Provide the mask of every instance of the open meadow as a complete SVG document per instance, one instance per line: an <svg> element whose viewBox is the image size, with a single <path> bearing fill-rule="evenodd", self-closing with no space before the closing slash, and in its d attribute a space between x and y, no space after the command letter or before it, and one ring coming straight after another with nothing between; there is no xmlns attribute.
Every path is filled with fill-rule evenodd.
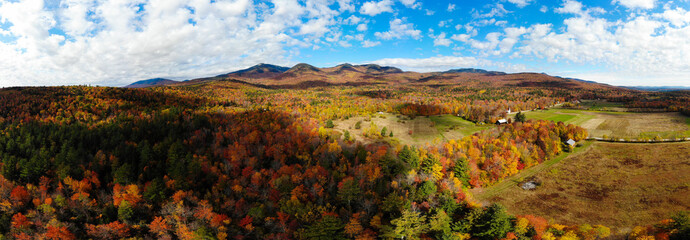
<svg viewBox="0 0 690 240"><path fill-rule="evenodd" d="M355 140L366 142L371 142L377 139L397 141L402 144L407 145L424 146L428 143L429 144L439 143L453 139L459 139L465 136L487 129L492 128L493 124L479 125L455 116L449 114L425 117L411 117L386 113L378 113L365 117L354 117L344 120L334 121L335 129L343 133L347 130ZM369 132L374 133L380 133L385 126L388 135L393 131L393 137L388 136L383 138L370 137L366 137L365 133ZM355 126L361 121L359 129ZM372 124L375 126L372 130Z"/></svg>
<svg viewBox="0 0 690 240"><path fill-rule="evenodd" d="M564 224L600 224L611 227L613 234L625 234L634 227L660 221L676 211L690 210L690 154L690 143L634 144L595 142L581 152L573 154L557 164L533 175L542 183L536 190L524 190L518 186L518 181L513 181L512 186L496 192L489 187L475 196L480 201L498 202L506 206L510 213L520 215L538 215Z"/></svg>
<svg viewBox="0 0 690 240"><path fill-rule="evenodd" d="M664 139L690 137L690 118L677 113L646 113L612 112L565 109L554 108L554 109L531 111L525 113L527 119L534 119L549 120L557 122L561 121L567 124L573 124L578 125L588 130L590 137L609 138L609 137L626 138L643 138L652 139L658 136Z"/></svg>

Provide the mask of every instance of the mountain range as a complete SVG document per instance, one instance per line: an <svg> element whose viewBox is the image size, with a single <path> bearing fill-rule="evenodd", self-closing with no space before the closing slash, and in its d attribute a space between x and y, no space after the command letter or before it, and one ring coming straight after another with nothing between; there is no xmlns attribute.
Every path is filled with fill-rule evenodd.
<svg viewBox="0 0 690 240"><path fill-rule="evenodd" d="M417 72L405 71L395 67L366 64L361 65L343 64L332 67L320 68L304 63L297 64L291 68L263 63L248 68L207 78L201 78L184 81L176 81L159 78L139 81L125 87L136 88L175 85L190 85L213 81L230 81L240 84L245 84L267 88L305 88L325 86L344 85L351 86L393 84L426 85L436 86L447 85L460 85L468 87L497 86L534 87L575 88L587 89L598 88L616 88L609 85L576 79L553 76L542 73L509 73L471 68L452 69L447 71L422 73Z"/></svg>

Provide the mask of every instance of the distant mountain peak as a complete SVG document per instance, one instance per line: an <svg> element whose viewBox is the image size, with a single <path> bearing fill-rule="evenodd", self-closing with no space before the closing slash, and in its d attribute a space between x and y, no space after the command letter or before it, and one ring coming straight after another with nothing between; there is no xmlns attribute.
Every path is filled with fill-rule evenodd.
<svg viewBox="0 0 690 240"><path fill-rule="evenodd" d="M148 79L135 82L124 87L127 88L143 88L157 86L161 86L173 84L179 82L173 80L161 78L155 78L151 79Z"/></svg>
<svg viewBox="0 0 690 240"><path fill-rule="evenodd" d="M344 64L340 64L335 67L339 67L342 68L344 67L351 68L355 67L351 64L349 63L342 63Z"/></svg>
<svg viewBox="0 0 690 240"><path fill-rule="evenodd" d="M355 72L360 72L360 71L356 69L353 65L348 63L345 63L343 64L338 65L332 69L335 69L334 73L338 74L342 73L346 71Z"/></svg>
<svg viewBox="0 0 690 240"><path fill-rule="evenodd" d="M443 72L446 73L478 73L496 75L504 75L507 73L503 72L495 71L490 71L482 69L470 68L460 68L458 69L453 69Z"/></svg>
<svg viewBox="0 0 690 240"><path fill-rule="evenodd" d="M381 74L386 73L404 73L401 69L394 67L385 66L381 66L376 64L365 64L361 65L357 65L360 67L364 67L365 68L367 73Z"/></svg>
<svg viewBox="0 0 690 240"><path fill-rule="evenodd" d="M294 73L314 72L320 72L322 71L318 68L309 64L305 63L299 63L288 70L285 72Z"/></svg>
<svg viewBox="0 0 690 240"><path fill-rule="evenodd" d="M258 78L271 77L285 72L290 69L287 67L279 66L265 63L261 63L254 66L244 69L236 71L226 74L219 75L216 77L230 77L232 76L239 77Z"/></svg>

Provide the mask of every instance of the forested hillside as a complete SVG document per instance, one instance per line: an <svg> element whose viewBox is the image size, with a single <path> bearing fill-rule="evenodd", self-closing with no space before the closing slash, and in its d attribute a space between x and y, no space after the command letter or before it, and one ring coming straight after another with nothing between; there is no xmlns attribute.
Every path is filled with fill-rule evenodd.
<svg viewBox="0 0 690 240"><path fill-rule="evenodd" d="M367 144L351 140L327 126L327 121L384 112L413 116L451 114L481 124L491 124L505 117L508 109L515 111L543 108L591 96L623 98L637 94L626 90L567 90L527 86L518 88L442 86L409 86L327 87L300 89L269 89L233 81L205 81L196 84L148 89L85 87L13 88L0 90L0 155L2 174L0 178L0 233L3 239L117 239L131 237L157 239L461 239L595 239L608 237L611 229L598 225L565 226L538 216L512 216L500 205L483 206L474 200L468 189L489 186L569 150L564 141L571 139L579 141L587 137L586 130L578 126L543 120L530 120L499 125L466 137L424 147L406 146L389 141L377 141ZM635 236L662 234L678 239L688 235L687 216L680 215L651 229L635 229ZM680 100L657 106L652 98L642 101L629 101L631 105L682 109L688 103ZM686 97L664 95L675 100Z"/></svg>

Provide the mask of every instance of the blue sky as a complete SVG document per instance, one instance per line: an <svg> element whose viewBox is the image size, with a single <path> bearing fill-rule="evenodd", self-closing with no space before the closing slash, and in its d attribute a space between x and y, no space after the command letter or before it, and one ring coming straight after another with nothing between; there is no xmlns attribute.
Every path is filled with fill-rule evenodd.
<svg viewBox="0 0 690 240"><path fill-rule="evenodd" d="M399 67L405 70L425 72L469 67L510 72L543 72L553 75L579 78L617 85L676 86L690 86L690 1L626 0L585 1L565 0L538 1L534 0L456 1L390 0L278 0L268 1L234 0L0 0L0 86L55 85L83 84L121 86L142 79L162 77L180 80L214 75L244 68L260 63L269 63L288 66L303 62L326 68L342 63L374 63Z"/></svg>

